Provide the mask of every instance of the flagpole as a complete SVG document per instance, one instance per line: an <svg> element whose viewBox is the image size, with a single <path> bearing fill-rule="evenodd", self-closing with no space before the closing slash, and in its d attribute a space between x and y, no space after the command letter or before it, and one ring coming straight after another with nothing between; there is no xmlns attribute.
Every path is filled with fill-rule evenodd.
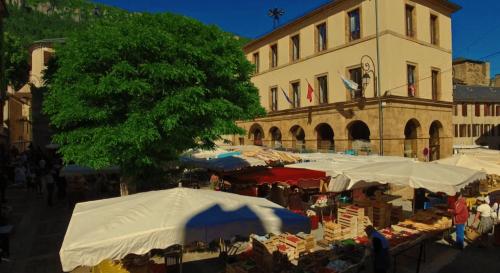
<svg viewBox="0 0 500 273"><path fill-rule="evenodd" d="M383 130L383 107L381 97L381 86L380 59L380 55L379 32L379 23L378 4L378 0L375 0L375 8L376 30L376 46L377 68L377 92L379 108L379 133L380 149L379 153L382 157L384 154Z"/></svg>

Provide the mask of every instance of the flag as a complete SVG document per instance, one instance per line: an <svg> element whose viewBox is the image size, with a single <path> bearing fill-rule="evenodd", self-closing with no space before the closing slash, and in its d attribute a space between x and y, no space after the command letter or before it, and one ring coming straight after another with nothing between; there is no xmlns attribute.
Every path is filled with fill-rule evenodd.
<svg viewBox="0 0 500 273"><path fill-rule="evenodd" d="M359 90L359 85L355 82L351 80L347 79L342 75L340 73L340 76L345 86L348 90L352 92L355 91Z"/></svg>
<svg viewBox="0 0 500 273"><path fill-rule="evenodd" d="M313 93L314 91L312 87L308 81L308 85L307 98L311 103L313 98Z"/></svg>
<svg viewBox="0 0 500 273"><path fill-rule="evenodd" d="M414 84L412 83L408 86L409 96L414 97L415 95L415 93L416 89Z"/></svg>
<svg viewBox="0 0 500 273"><path fill-rule="evenodd" d="M281 87L280 87L287 101L292 105L293 105L293 102L292 101L286 93L284 89Z"/></svg>

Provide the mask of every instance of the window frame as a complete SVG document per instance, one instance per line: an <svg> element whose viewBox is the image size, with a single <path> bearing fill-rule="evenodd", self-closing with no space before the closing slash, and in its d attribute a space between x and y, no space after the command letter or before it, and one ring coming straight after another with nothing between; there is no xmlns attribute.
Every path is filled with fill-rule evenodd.
<svg viewBox="0 0 500 273"><path fill-rule="evenodd" d="M279 58L278 53L278 43L274 43L269 46L269 55L270 61L269 63L270 69L278 67ZM274 54L274 47L275 49L276 54ZM276 56L276 58L273 57Z"/></svg>
<svg viewBox="0 0 500 273"><path fill-rule="evenodd" d="M256 73L256 74L260 72L260 53L259 51L252 53L253 62L255 69L254 68L254 73Z"/></svg>
<svg viewBox="0 0 500 273"><path fill-rule="evenodd" d="M355 94L354 98L349 92L347 95L349 99L347 100L355 101L353 100L364 98L365 96L364 92L363 91L363 85L362 87L363 81L363 71L361 66L360 65L356 65L354 66L348 67L347 70L348 79L357 83L358 85L358 89L360 89L353 94ZM359 82L352 78L354 70L355 71L359 71L359 75L360 77Z"/></svg>
<svg viewBox="0 0 500 273"><path fill-rule="evenodd" d="M301 56L300 36L300 35L301 34L297 33L290 36L290 58L291 62L294 62L300 60ZM298 40L297 45L295 44L294 39L295 38L299 39ZM297 52L295 51L295 47L297 47ZM297 55L294 54L297 53Z"/></svg>
<svg viewBox="0 0 500 273"><path fill-rule="evenodd" d="M480 117L481 115L481 104L479 103L475 103L474 106L474 113L475 117Z"/></svg>
<svg viewBox="0 0 500 273"><path fill-rule="evenodd" d="M322 52L328 49L328 26L327 21L323 21L315 25L315 52ZM324 49L320 42L320 32L319 27L322 27L320 26L324 26L324 35L325 33L324 42Z"/></svg>
<svg viewBox="0 0 500 273"><path fill-rule="evenodd" d="M483 108L484 116L487 117L492 116L491 109L492 111L491 107L492 109L492 104L490 103L484 103L483 106L484 110Z"/></svg>
<svg viewBox="0 0 500 273"><path fill-rule="evenodd" d="M407 96L410 97L418 97L418 66L416 63L408 62L407 61L406 65L407 89ZM410 73L410 67L413 67L413 81L414 82L410 83L409 71ZM413 84L415 90L413 96L410 92L410 85Z"/></svg>
<svg viewBox="0 0 500 273"><path fill-rule="evenodd" d="M274 112L278 111L279 108L278 107L279 102L278 95L278 87L276 84L275 86L271 86L269 89L269 106L270 112ZM273 98L273 93L275 93L274 97Z"/></svg>
<svg viewBox="0 0 500 273"><path fill-rule="evenodd" d="M290 92L289 97L291 98L292 102L292 108L297 109L295 108L300 108L301 100L301 84L300 80L295 80L290 82ZM298 96L296 96L294 86L298 85Z"/></svg>
<svg viewBox="0 0 500 273"><path fill-rule="evenodd" d="M349 42L353 42L358 40L362 38L363 37L362 24L362 9L361 5L360 5L351 9L346 12L346 31L347 41ZM352 30L351 22L351 14L355 12L357 11L358 15L359 30L357 32L357 36L354 37L352 34L351 28ZM356 32L357 31L353 32L356 33Z"/></svg>
<svg viewBox="0 0 500 273"><path fill-rule="evenodd" d="M500 104L498 104L494 107L496 108L495 111L497 113L495 113L497 117L500 116Z"/></svg>
<svg viewBox="0 0 500 273"><path fill-rule="evenodd" d="M431 92L432 100L437 101L439 101L441 98L441 73L440 69L435 68L431 68ZM436 78L434 78L434 73L436 73ZM433 85L436 84L436 86Z"/></svg>
<svg viewBox="0 0 500 273"><path fill-rule="evenodd" d="M329 90L328 73L324 73L315 76L315 82L316 90L318 90L318 101L317 99L318 105L328 104L329 102ZM321 87L320 79L322 79L323 77L326 81L326 92L322 92Z"/></svg>
<svg viewBox="0 0 500 273"><path fill-rule="evenodd" d="M430 19L430 43L434 45L439 46L440 35L439 34L440 30L439 19L439 15L434 13L431 13L430 16L429 21Z"/></svg>
<svg viewBox="0 0 500 273"><path fill-rule="evenodd" d="M467 114L468 110L467 107L467 103L462 103L461 106L462 110L461 108L461 113L463 117L467 117L468 113Z"/></svg>
<svg viewBox="0 0 500 273"><path fill-rule="evenodd" d="M416 27L416 6L408 3L406 3L405 6L404 18L405 24L405 36L411 38L416 38L417 34ZM411 16L411 30L409 25L408 14L412 15ZM408 11L409 8L411 8L411 12L409 14Z"/></svg>

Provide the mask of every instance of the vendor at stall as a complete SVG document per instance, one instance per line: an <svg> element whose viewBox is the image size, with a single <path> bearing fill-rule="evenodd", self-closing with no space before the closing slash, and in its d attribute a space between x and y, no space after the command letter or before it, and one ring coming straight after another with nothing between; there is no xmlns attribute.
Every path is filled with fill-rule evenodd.
<svg viewBox="0 0 500 273"><path fill-rule="evenodd" d="M388 271L390 265L389 248L389 243L387 239L372 226L370 225L365 228L365 232L368 236L373 254L373 273L384 273Z"/></svg>
<svg viewBox="0 0 500 273"><path fill-rule="evenodd" d="M492 209L488 203L486 203L486 201L484 197L478 197L477 200L478 206L476 210L477 210L477 212L474 220L474 224L475 224L479 223L478 230L478 231L481 235L480 239L482 243L483 247L486 243L487 239L487 235L491 230L493 226L493 219L491 216Z"/></svg>
<svg viewBox="0 0 500 273"><path fill-rule="evenodd" d="M458 193L452 209L448 210L453 214L453 221L455 225L456 229L456 244L459 249L464 249L464 237L465 225L467 222L469 215L467 206L466 201L462 194L463 193Z"/></svg>

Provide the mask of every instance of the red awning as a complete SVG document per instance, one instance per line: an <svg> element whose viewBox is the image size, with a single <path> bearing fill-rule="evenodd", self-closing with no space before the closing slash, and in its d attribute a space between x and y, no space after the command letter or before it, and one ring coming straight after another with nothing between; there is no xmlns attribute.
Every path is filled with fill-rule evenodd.
<svg viewBox="0 0 500 273"><path fill-rule="evenodd" d="M245 171L241 171L237 173L233 173L225 177L230 183L241 183L261 185L266 183L271 184L277 182L282 182L291 185L296 185L304 188L319 187L320 179L327 180L326 174L325 172L299 168L294 168L274 167L276 168L253 169Z"/></svg>

